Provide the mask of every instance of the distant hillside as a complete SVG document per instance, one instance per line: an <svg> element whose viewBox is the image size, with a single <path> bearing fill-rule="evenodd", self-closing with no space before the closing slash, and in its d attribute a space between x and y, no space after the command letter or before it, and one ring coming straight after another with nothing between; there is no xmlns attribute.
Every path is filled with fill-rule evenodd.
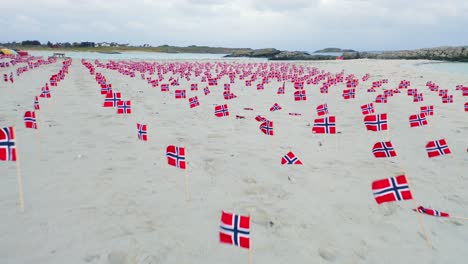
<svg viewBox="0 0 468 264"><path fill-rule="evenodd" d="M349 49L332 48L327 48L319 50L318 50L313 53L329 53L346 52L356 52L355 50Z"/></svg>

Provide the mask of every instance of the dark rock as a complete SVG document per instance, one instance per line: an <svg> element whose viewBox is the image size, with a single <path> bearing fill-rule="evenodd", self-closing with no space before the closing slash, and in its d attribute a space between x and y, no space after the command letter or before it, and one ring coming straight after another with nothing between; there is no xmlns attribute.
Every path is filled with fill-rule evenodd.
<svg viewBox="0 0 468 264"><path fill-rule="evenodd" d="M451 61L468 62L468 46L462 46L458 47L441 47L411 50L391 51L380 53L381 54L363 52L349 53L344 53L343 55L344 59L357 59L361 58L378 59L416 59L434 60Z"/></svg>
<svg viewBox="0 0 468 264"><path fill-rule="evenodd" d="M355 50L349 49L332 48L327 48L319 50L318 50L313 53L329 53L334 52L332 53L339 52L356 52Z"/></svg>

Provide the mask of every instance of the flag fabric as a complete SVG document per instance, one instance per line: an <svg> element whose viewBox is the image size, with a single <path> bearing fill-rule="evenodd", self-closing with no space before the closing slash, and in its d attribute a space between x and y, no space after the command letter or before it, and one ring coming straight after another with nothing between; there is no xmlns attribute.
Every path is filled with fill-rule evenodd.
<svg viewBox="0 0 468 264"><path fill-rule="evenodd" d="M409 200L413 199L409 186L408 182L405 175L401 175L395 177L387 178L374 181L371 186L375 200L379 204L390 202L405 200Z"/></svg>
<svg viewBox="0 0 468 264"><path fill-rule="evenodd" d="M388 142L379 142L375 143L372 149L372 154L373 152L374 157L378 158L382 158L393 157L397 156L397 154L392 145L391 141L386 141Z"/></svg>
<svg viewBox="0 0 468 264"><path fill-rule="evenodd" d="M119 92L114 92L106 94L106 98L105 96L103 107L116 107L118 102L122 101L121 100L121 93Z"/></svg>
<svg viewBox="0 0 468 264"><path fill-rule="evenodd" d="M343 89L342 95L345 100L351 99L355 98L355 89L345 89L344 91Z"/></svg>
<svg viewBox="0 0 468 264"><path fill-rule="evenodd" d="M372 115L368 115L364 117L364 123L368 131L383 131L388 129L387 119L387 115L388 114L384 113L382 114Z"/></svg>
<svg viewBox="0 0 468 264"><path fill-rule="evenodd" d="M287 164L302 165L303 163L298 159L294 153L290 152L287 153L287 154L282 157L281 162L282 165Z"/></svg>
<svg viewBox="0 0 468 264"><path fill-rule="evenodd" d="M245 216L239 215L222 211L221 220L220 230L219 235L220 242L240 247L250 249L250 216Z"/></svg>
<svg viewBox="0 0 468 264"><path fill-rule="evenodd" d="M416 95L418 90L416 89L408 89L407 91L407 95L410 96L415 96Z"/></svg>
<svg viewBox="0 0 468 264"><path fill-rule="evenodd" d="M50 91L48 87L42 87L40 96L38 97L45 98L51 98L51 96Z"/></svg>
<svg viewBox="0 0 468 264"><path fill-rule="evenodd" d="M229 116L229 112L227 104L223 104L225 105L219 105L215 106L214 113L215 116L218 117L222 117Z"/></svg>
<svg viewBox="0 0 468 264"><path fill-rule="evenodd" d="M190 108L193 108L199 106L200 104L197 96L190 98L189 99Z"/></svg>
<svg viewBox="0 0 468 264"><path fill-rule="evenodd" d="M424 214L425 214L436 217L450 217L450 215L448 213L439 211L434 209L426 208L422 206L416 207L418 208L413 209L413 211L418 212Z"/></svg>
<svg viewBox="0 0 468 264"><path fill-rule="evenodd" d="M373 114L374 112L374 107L373 103L367 103L369 104L362 105L361 108L362 114L365 115Z"/></svg>
<svg viewBox="0 0 468 264"><path fill-rule="evenodd" d="M24 119L25 127L28 128L37 129L36 116L34 111L26 111L24 115Z"/></svg>
<svg viewBox="0 0 468 264"><path fill-rule="evenodd" d="M273 126L273 122L268 120L265 120L259 127L259 128L264 134L273 136L274 135Z"/></svg>
<svg viewBox="0 0 468 264"><path fill-rule="evenodd" d="M175 90L175 99L185 99L186 97L186 90Z"/></svg>
<svg viewBox="0 0 468 264"><path fill-rule="evenodd" d="M303 101L307 100L306 93L306 91L304 90L299 90L294 92L294 100L297 101Z"/></svg>
<svg viewBox="0 0 468 264"><path fill-rule="evenodd" d="M468 112L468 103L467 101L464 105L465 112Z"/></svg>
<svg viewBox="0 0 468 264"><path fill-rule="evenodd" d="M386 96L384 95L379 94L379 96L378 94L375 100L375 103L387 103L388 101Z"/></svg>
<svg viewBox="0 0 468 264"><path fill-rule="evenodd" d="M178 147L171 145L169 145L166 149L166 155L168 164L175 167L182 169L186 169L185 149L184 147Z"/></svg>
<svg viewBox="0 0 468 264"><path fill-rule="evenodd" d="M328 107L327 103L323 104L322 104L316 107L316 109L318 116L326 115L329 114Z"/></svg>
<svg viewBox="0 0 468 264"><path fill-rule="evenodd" d="M125 101L121 101L117 102L117 114L131 114L131 101L129 100Z"/></svg>
<svg viewBox="0 0 468 264"><path fill-rule="evenodd" d="M434 107L433 105L429 105L427 106L421 106L420 109L420 113L422 113L426 115L427 116L433 116L434 114Z"/></svg>
<svg viewBox="0 0 468 264"><path fill-rule="evenodd" d="M440 98L442 98L442 103L453 103L453 95L446 95Z"/></svg>
<svg viewBox="0 0 468 264"><path fill-rule="evenodd" d="M439 93L437 94L441 97L449 95L448 94L448 89L442 89L438 91Z"/></svg>
<svg viewBox="0 0 468 264"><path fill-rule="evenodd" d="M207 87L205 87L204 90L204 94L206 95L210 94L210 89Z"/></svg>
<svg viewBox="0 0 468 264"><path fill-rule="evenodd" d="M35 96L34 107L35 110L40 110L39 97L37 96Z"/></svg>
<svg viewBox="0 0 468 264"><path fill-rule="evenodd" d="M415 94L413 98L413 102L420 102L424 101L424 98L422 93L418 93L420 94Z"/></svg>
<svg viewBox="0 0 468 264"><path fill-rule="evenodd" d="M447 144L445 139L439 139L441 140L429 141L426 145L426 150L429 158L431 158L443 155L451 154L451 151Z"/></svg>
<svg viewBox="0 0 468 264"><path fill-rule="evenodd" d="M410 115L409 119L410 125L410 127L413 127L424 126L428 124L426 117L427 116L423 113L419 113L421 114Z"/></svg>
<svg viewBox="0 0 468 264"><path fill-rule="evenodd" d="M319 118L314 120L314 124L312 129L312 133L321 134L335 134L336 132L336 125L335 116L327 116L329 117Z"/></svg>
<svg viewBox="0 0 468 264"><path fill-rule="evenodd" d="M263 116L259 115L258 114L255 118L256 121L261 122L267 121L267 119Z"/></svg>
<svg viewBox="0 0 468 264"><path fill-rule="evenodd" d="M143 141L147 141L147 125L137 123L138 137L138 139Z"/></svg>
<svg viewBox="0 0 468 264"><path fill-rule="evenodd" d="M161 84L161 92L165 92L169 91L169 84Z"/></svg>
<svg viewBox="0 0 468 264"><path fill-rule="evenodd" d="M191 84L191 91L197 91L198 89L198 84L194 83L195 84Z"/></svg>
<svg viewBox="0 0 468 264"><path fill-rule="evenodd" d="M283 108L277 103L275 103L270 109L271 112L280 110Z"/></svg>
<svg viewBox="0 0 468 264"><path fill-rule="evenodd" d="M101 95L104 95L109 93L112 92L112 86L113 85L104 83L102 84L101 85Z"/></svg>
<svg viewBox="0 0 468 264"><path fill-rule="evenodd" d="M0 160L7 161L16 161L16 150L15 143L14 128L12 127L8 127L0 129Z"/></svg>

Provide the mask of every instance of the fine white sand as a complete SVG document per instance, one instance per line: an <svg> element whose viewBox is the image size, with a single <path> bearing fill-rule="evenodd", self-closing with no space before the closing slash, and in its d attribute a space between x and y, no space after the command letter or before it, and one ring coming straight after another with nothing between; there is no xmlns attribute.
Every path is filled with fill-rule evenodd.
<svg viewBox="0 0 468 264"><path fill-rule="evenodd" d="M412 201L376 205L370 186L372 181L406 173L417 204L462 216L468 216L468 173L468 113L464 112L463 105L468 99L454 89L457 84L468 86L468 76L423 71L411 66L416 61L377 61L371 60L312 62L294 62L336 73L345 70L345 75L353 73L359 78L370 72L369 82L360 82L356 99L344 101L341 95L343 84L330 88L330 94L319 94L319 85L306 85L308 99L304 102L294 102L292 83L286 83L286 95L277 96L276 91L281 84L273 81L262 91L256 91L256 81L251 88L238 79L231 89L239 98L227 101L222 98L223 84L229 81L224 78L209 96L204 96L202 82L198 92L189 91L191 81L180 80L181 87L164 94L138 77L132 79L115 71L97 68L124 98L132 101L133 113L128 116L117 115L115 109L102 107L103 99L99 86L79 60L74 60L69 73L59 85L51 88L52 100L41 99L38 131L25 129L22 120L24 112L33 109L34 98L51 75L60 70L60 62L34 69L15 79L15 84L0 82L0 127L15 126L25 200L25 213L20 212L15 162L0 162L0 263L154 263L183 264L248 263L248 250L218 243L221 210L251 216L251 263L467 263L468 221L421 216L432 247L425 242ZM375 104L376 113L388 113L390 132L366 132L360 105L373 101L377 93L366 93L372 82L385 78L390 80L383 88L395 88L402 79L411 80L411 87L423 92L426 101L414 104L406 91L389 99L389 104ZM310 125L316 117L315 106L328 102L330 114L336 115L338 135L313 135ZM186 146L189 198L185 193L185 171L166 165L165 150L168 145ZM429 118L429 127L409 128L408 116L419 112L419 106L435 105L435 115ZM445 138L452 151L451 155L429 159L424 146L428 141ZM371 150L373 143L390 139L399 157L390 159L374 159ZM434 81L454 95L454 104L442 104L440 98L425 87L426 81ZM261 113L274 122L275 136L261 134L254 116ZM198 95L201 106L190 110L187 100L175 100L173 91L180 88L187 90L189 96ZM303 161L303 166L282 166L279 161L290 149ZM231 118L217 118L213 116L214 105L228 103ZM137 141L136 123L148 124L149 142ZM284 110L271 113L269 109L276 101ZM288 112L300 112L303 116L291 117ZM247 119L235 120L235 114L245 115ZM256 111L244 111L243 107L252 107Z"/></svg>

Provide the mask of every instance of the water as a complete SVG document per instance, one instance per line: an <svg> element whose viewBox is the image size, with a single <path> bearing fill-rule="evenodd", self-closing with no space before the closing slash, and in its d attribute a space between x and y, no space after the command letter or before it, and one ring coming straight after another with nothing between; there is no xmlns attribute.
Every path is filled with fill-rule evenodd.
<svg viewBox="0 0 468 264"><path fill-rule="evenodd" d="M119 54L109 54L93 52L60 51L56 51L65 53L65 56L70 57L74 59L83 59L92 60L96 59L101 60L232 60L237 58L222 58L227 54L212 54L184 53L168 53L146 52L123 52ZM54 52L52 51L29 51L29 54L35 56L41 56L45 57L52 56ZM267 61L263 58L238 58L236 59L259 61Z"/></svg>
<svg viewBox="0 0 468 264"><path fill-rule="evenodd" d="M468 63L464 62L431 62L427 63L421 63L415 64L416 67L427 70L431 71L442 72L457 74L461 74L468 75Z"/></svg>

